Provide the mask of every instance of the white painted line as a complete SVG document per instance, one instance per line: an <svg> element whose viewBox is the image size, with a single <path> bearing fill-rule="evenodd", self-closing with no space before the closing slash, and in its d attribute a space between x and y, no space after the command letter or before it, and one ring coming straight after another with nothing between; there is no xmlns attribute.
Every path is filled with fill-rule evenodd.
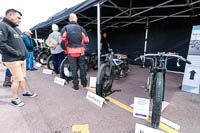
<svg viewBox="0 0 200 133"><path fill-rule="evenodd" d="M162 117L160 119L161 122L175 129L176 130L180 130L180 125L177 124L173 122Z"/></svg>

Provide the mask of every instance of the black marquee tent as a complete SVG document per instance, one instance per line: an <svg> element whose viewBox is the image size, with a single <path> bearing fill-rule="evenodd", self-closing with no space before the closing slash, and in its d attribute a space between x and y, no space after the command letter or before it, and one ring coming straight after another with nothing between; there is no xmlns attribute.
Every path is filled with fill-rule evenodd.
<svg viewBox="0 0 200 133"><path fill-rule="evenodd" d="M78 15L79 19L79 24L84 27L87 31L89 35L90 39L90 47L93 52L97 49L97 26L98 22L97 15L98 17L97 6L99 2L100 8L100 17L101 31L104 32L104 31L108 33L109 40L112 48L117 52L129 55L131 58L132 64L134 58L144 53L144 49L146 49L146 53L164 52L176 52L185 57L187 56L192 28L193 25L200 25L200 0L87 0L69 9L65 9L51 17L46 21L39 24L30 29L32 31L36 31L38 38L46 38L51 31L51 25L54 23L58 24L60 28L61 28L68 23L67 19L70 13L74 12ZM184 71L184 62L180 69L176 67L176 61L172 59L168 64L170 70L179 71ZM147 46L144 48L145 44Z"/></svg>

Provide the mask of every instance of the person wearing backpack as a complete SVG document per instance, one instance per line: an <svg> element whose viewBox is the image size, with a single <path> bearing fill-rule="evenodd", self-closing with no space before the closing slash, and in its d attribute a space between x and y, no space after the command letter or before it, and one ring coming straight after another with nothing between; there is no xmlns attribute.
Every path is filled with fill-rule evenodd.
<svg viewBox="0 0 200 133"><path fill-rule="evenodd" d="M76 90L80 89L79 88L79 83L77 71L78 71L78 65L80 69L80 75L81 83L85 88L87 85L86 73L85 64L85 59L84 44L88 44L89 43L89 39L87 34L84 28L80 26L77 22L78 21L78 17L73 13L71 13L69 17L69 21L68 25L64 26L64 27L61 31L61 46L65 51L68 55L70 66L72 70L73 88Z"/></svg>

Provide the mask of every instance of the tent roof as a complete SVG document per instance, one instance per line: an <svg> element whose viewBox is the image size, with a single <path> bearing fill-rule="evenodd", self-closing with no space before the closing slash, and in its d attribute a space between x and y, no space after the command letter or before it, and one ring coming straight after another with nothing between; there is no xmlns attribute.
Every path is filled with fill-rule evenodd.
<svg viewBox="0 0 200 133"><path fill-rule="evenodd" d="M200 16L200 0L87 0L71 8L63 10L46 21L35 26L30 30L37 30L39 36L44 36L48 35L51 31L51 27L52 23L57 23L61 28L68 23L66 19L69 15L69 14L73 12L78 14L79 20L79 24L83 26L88 30L96 29L97 19L97 9L95 5L98 3L101 3L101 30L105 30L109 28L122 28L132 24L146 24L146 22L153 23L163 20L167 18L187 18L196 17Z"/></svg>
<svg viewBox="0 0 200 133"><path fill-rule="evenodd" d="M104 1L106 0L85 0L87 1L83 1L82 3L75 5L75 6L68 9L66 8L63 10L48 18L49 19L45 21L41 23L40 23L35 26L31 28L31 31L45 27L50 26L54 23L57 23L64 20L68 20L67 19L70 13L77 13L85 10L91 7L92 6L96 5L99 2Z"/></svg>

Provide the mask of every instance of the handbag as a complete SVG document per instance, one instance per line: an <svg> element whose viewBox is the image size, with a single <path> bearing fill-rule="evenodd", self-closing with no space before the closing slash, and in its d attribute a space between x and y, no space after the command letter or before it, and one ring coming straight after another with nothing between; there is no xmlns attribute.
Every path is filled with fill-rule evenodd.
<svg viewBox="0 0 200 133"><path fill-rule="evenodd" d="M54 38L50 38L46 40L46 43L49 47L54 49L58 44L58 43Z"/></svg>

